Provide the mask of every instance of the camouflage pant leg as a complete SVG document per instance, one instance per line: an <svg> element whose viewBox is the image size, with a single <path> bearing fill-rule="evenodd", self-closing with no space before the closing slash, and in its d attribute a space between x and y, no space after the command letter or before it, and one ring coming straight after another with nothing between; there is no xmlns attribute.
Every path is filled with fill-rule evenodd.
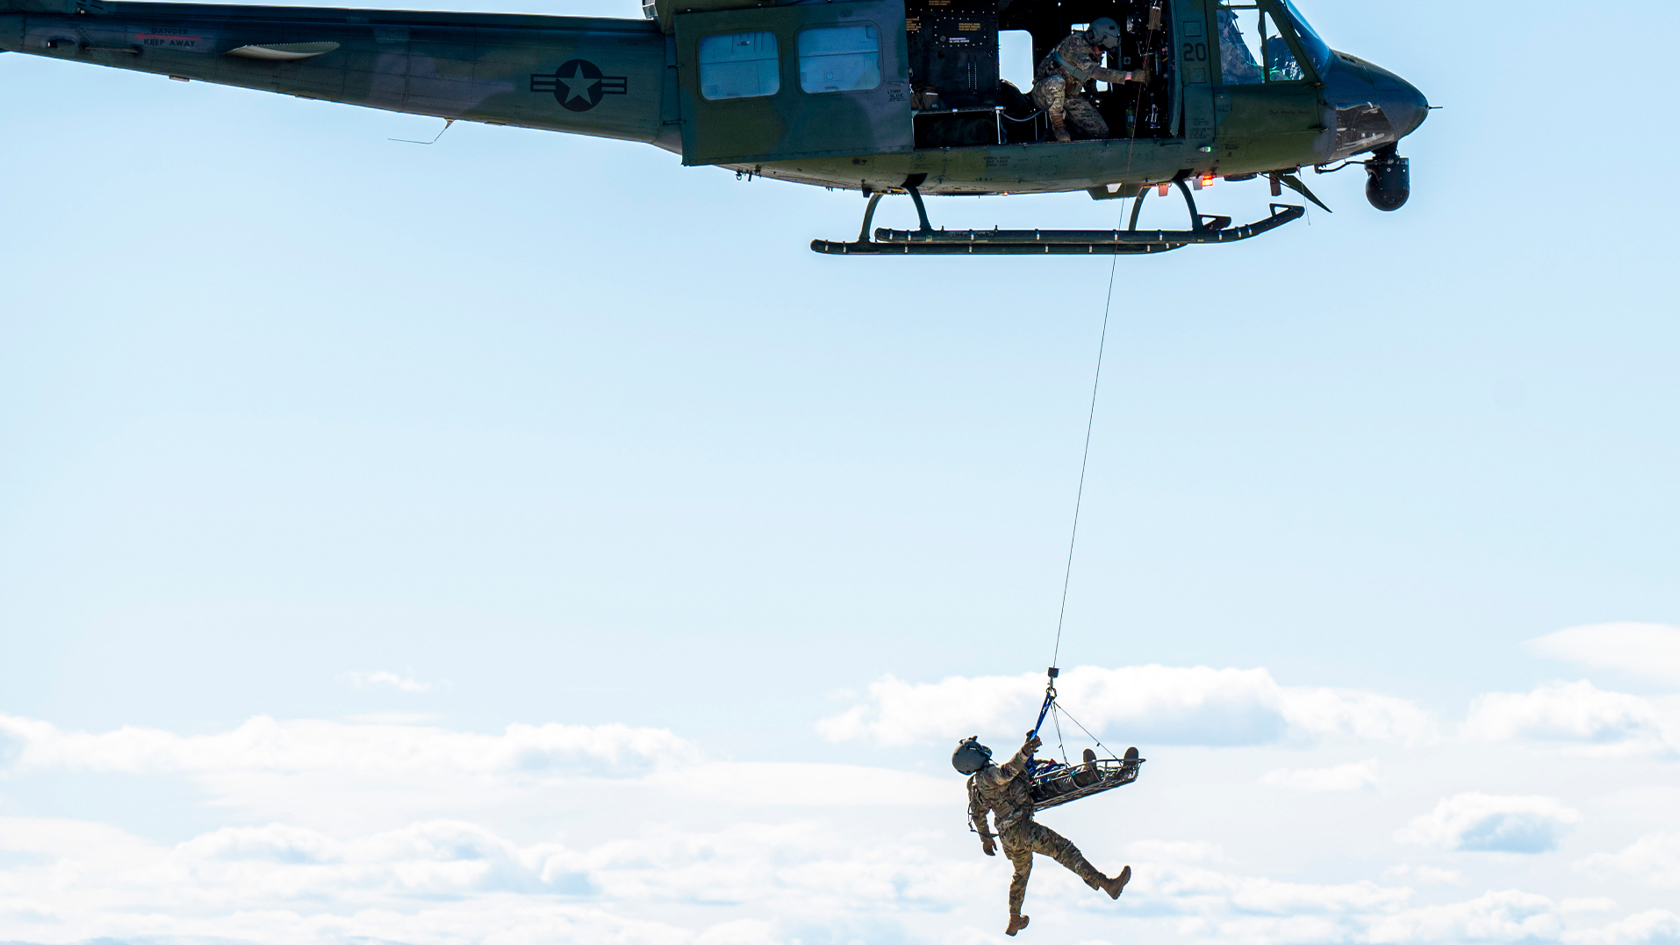
<svg viewBox="0 0 1680 945"><path fill-rule="evenodd" d="M1036 81L1029 91L1029 96L1034 103L1048 112L1061 112L1065 98L1065 84L1059 76L1051 75Z"/></svg>
<svg viewBox="0 0 1680 945"><path fill-rule="evenodd" d="M1066 100L1064 107L1068 124L1082 137L1099 139L1108 137L1109 129L1105 121L1095 106L1082 96L1076 96Z"/></svg>
<svg viewBox="0 0 1680 945"><path fill-rule="evenodd" d="M1035 822L1030 821L1014 825L1000 833L1004 855L1012 861L1014 869L1009 891L1010 916L1020 916L1028 880L1032 869L1032 858L1035 853L1049 856L1077 875L1093 888L1098 888L1104 877L1089 863L1072 843L1054 831Z"/></svg>
<svg viewBox="0 0 1680 945"><path fill-rule="evenodd" d="M1053 124L1059 124L1065 115L1065 81L1058 75L1050 75L1035 83L1031 91L1031 100L1046 112Z"/></svg>

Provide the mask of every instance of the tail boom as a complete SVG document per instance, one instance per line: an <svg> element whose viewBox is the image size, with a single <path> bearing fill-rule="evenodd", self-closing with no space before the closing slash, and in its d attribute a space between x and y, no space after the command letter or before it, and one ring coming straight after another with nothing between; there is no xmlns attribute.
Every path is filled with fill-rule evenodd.
<svg viewBox="0 0 1680 945"><path fill-rule="evenodd" d="M0 50L422 115L586 134L680 147L676 118L666 114L668 43L655 22L645 20L198 4L108 3L97 0L0 0Z"/></svg>

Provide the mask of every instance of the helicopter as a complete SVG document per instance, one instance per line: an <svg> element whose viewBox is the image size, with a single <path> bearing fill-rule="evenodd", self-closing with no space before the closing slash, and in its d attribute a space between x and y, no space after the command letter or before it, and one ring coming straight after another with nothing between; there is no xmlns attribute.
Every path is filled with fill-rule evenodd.
<svg viewBox="0 0 1680 945"><path fill-rule="evenodd" d="M1409 165L1396 146L1428 117L1424 94L1390 71L1327 46L1290 0L645 0L642 19L84 0L0 0L0 50L446 119L556 131L646 143L679 154L685 166L722 166L737 174L861 192L868 200L857 240L812 240L814 252L838 255L1144 254L1252 238L1304 216L1304 205L1271 203L1268 217L1244 225L1198 211L1192 193L1215 182L1266 179L1275 198L1287 187L1327 210L1300 178L1300 170L1366 166L1368 200L1381 211L1398 210L1410 193ZM1110 128L1108 138L1056 141L1043 110L1000 74L1000 33L1023 30L1039 63L1068 35L1102 17L1121 25L1120 42L1104 52L1106 65L1146 75L1142 82L1086 83L1082 92ZM1134 198L1129 228L1113 230L934 230L922 197L1079 192L1100 199ZM1150 190L1165 197L1175 187L1188 207L1187 230L1139 230L1139 212ZM914 230L869 229L878 203L888 194L908 194L921 224Z"/></svg>

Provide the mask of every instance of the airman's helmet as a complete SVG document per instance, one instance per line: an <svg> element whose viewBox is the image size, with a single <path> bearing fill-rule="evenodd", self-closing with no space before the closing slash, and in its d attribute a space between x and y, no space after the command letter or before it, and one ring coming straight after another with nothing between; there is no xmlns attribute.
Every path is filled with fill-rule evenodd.
<svg viewBox="0 0 1680 945"><path fill-rule="evenodd" d="M1121 35L1120 27L1114 19L1106 17L1102 17L1092 21L1087 31L1088 37L1097 44L1110 49L1114 49L1118 47Z"/></svg>
<svg viewBox="0 0 1680 945"><path fill-rule="evenodd" d="M977 736L971 736L961 741L953 753L952 760L953 767L959 772L965 775L975 774L991 762L992 750L977 742Z"/></svg>

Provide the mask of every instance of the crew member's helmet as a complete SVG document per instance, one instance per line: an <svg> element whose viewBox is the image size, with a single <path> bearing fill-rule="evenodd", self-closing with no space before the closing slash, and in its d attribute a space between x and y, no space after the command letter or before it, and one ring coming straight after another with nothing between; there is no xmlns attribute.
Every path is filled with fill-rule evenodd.
<svg viewBox="0 0 1680 945"><path fill-rule="evenodd" d="M1102 17L1092 21L1087 31L1088 37L1097 44L1110 49L1114 49L1118 47L1121 35L1120 27L1114 19L1107 17Z"/></svg>
<svg viewBox="0 0 1680 945"><path fill-rule="evenodd" d="M965 775L975 774L991 762L992 750L977 742L977 736L970 736L959 743L952 756L953 767L959 772Z"/></svg>

